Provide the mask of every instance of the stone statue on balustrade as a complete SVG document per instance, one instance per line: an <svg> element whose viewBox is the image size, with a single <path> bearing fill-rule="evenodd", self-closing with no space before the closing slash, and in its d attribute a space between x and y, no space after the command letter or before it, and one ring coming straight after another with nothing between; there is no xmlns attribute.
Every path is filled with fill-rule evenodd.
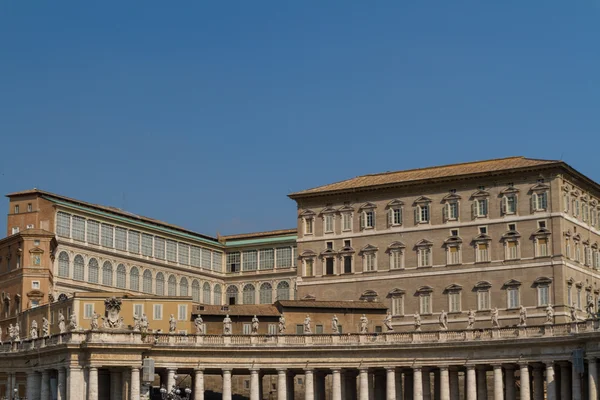
<svg viewBox="0 0 600 400"><path fill-rule="evenodd" d="M468 322L467 329L470 330L474 329L474 325L476 321L476 317L474 311L470 309L467 316Z"/></svg>
<svg viewBox="0 0 600 400"><path fill-rule="evenodd" d="M176 329L176 319L175 319L173 314L170 314L169 325L169 333L175 333Z"/></svg>
<svg viewBox="0 0 600 400"><path fill-rule="evenodd" d="M594 305L593 300L594 299L590 298L587 303L586 307L587 319L595 319Z"/></svg>
<svg viewBox="0 0 600 400"><path fill-rule="evenodd" d="M196 330L196 334L200 334L198 335L204 334L204 330L203 321L202 317L199 315L194 319L194 323Z"/></svg>
<svg viewBox="0 0 600 400"><path fill-rule="evenodd" d="M311 319L309 315L307 314L304 320L303 324L304 330L303 329L304 334L310 334L312 333L311 326Z"/></svg>
<svg viewBox="0 0 600 400"><path fill-rule="evenodd" d="M339 320L337 316L335 314L332 319L331 325L333 334L339 334Z"/></svg>
<svg viewBox="0 0 600 400"><path fill-rule="evenodd" d="M492 328L500 328L499 319L499 312L497 307L496 307L492 310L491 315Z"/></svg>
<svg viewBox="0 0 600 400"><path fill-rule="evenodd" d="M549 303L545 310L546 312L546 319L545 324L553 324L554 320L554 310L552 305L550 304Z"/></svg>
<svg viewBox="0 0 600 400"><path fill-rule="evenodd" d="M231 335L232 333L232 321L228 314L227 314L224 319L223 322L223 334L226 335Z"/></svg>
<svg viewBox="0 0 600 400"><path fill-rule="evenodd" d="M285 333L286 327L286 320L284 315L282 313L279 318L278 330L279 334L281 334Z"/></svg>
<svg viewBox="0 0 600 400"><path fill-rule="evenodd" d="M70 317L69 326L69 330L71 331L75 331L78 329L77 318L76 314L74 313L72 313Z"/></svg>
<svg viewBox="0 0 600 400"><path fill-rule="evenodd" d="M384 317L383 323L386 327L388 332L394 331L392 323L393 322L393 318L391 312L388 311L385 318Z"/></svg>
<svg viewBox="0 0 600 400"><path fill-rule="evenodd" d="M59 310L58 317L58 321L59 333L61 333L61 334L66 332L66 327L65 318L62 311L63 310Z"/></svg>
<svg viewBox="0 0 600 400"><path fill-rule="evenodd" d="M255 335L258 334L259 326L259 321L256 315L254 315L251 321L251 334Z"/></svg>
<svg viewBox="0 0 600 400"><path fill-rule="evenodd" d="M415 312L414 317L414 323L415 331L421 331L421 317L419 313L420 312Z"/></svg>
<svg viewBox="0 0 600 400"><path fill-rule="evenodd" d="M577 309L575 303L573 303L573 304L570 308L570 316L571 322L576 322L580 321L580 319L577 314Z"/></svg>
<svg viewBox="0 0 600 400"><path fill-rule="evenodd" d="M439 323L442 331L443 330L448 330L448 314L443 309L439 317Z"/></svg>
<svg viewBox="0 0 600 400"><path fill-rule="evenodd" d="M90 328L93 332L94 331L99 329L99 321L100 315L97 313L96 313L94 309L92 316L90 324Z"/></svg>
<svg viewBox="0 0 600 400"><path fill-rule="evenodd" d="M20 341L20 328L18 324L18 323L14 326L11 324L9 324L8 330L10 339L12 342L16 342Z"/></svg>
<svg viewBox="0 0 600 400"><path fill-rule="evenodd" d="M360 319L360 333L362 334L366 334L368 331L368 320L365 314L363 314Z"/></svg>
<svg viewBox="0 0 600 400"><path fill-rule="evenodd" d="M527 320L527 312L526 308L522 305L520 305L519 318L519 325L517 326L524 327L528 324L526 322Z"/></svg>
<svg viewBox="0 0 600 400"><path fill-rule="evenodd" d="M107 298L104 302L105 306L105 317L103 317L103 328L108 329L120 329L124 326L124 321L123 317L119 315L122 302L121 300L114 297L111 298Z"/></svg>
<svg viewBox="0 0 600 400"><path fill-rule="evenodd" d="M46 317L42 317L42 337L44 337L45 338L50 336L50 325L48 320Z"/></svg>
<svg viewBox="0 0 600 400"><path fill-rule="evenodd" d="M38 325L36 320L33 320L31 323L30 335L31 339L37 339L38 337Z"/></svg>
<svg viewBox="0 0 600 400"><path fill-rule="evenodd" d="M141 330L141 317L136 314L133 316L134 322L133 331L136 332L140 332Z"/></svg>

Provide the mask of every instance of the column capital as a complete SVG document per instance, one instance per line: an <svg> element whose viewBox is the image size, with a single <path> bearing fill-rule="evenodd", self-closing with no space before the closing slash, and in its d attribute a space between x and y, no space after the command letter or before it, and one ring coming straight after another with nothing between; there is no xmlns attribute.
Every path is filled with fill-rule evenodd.
<svg viewBox="0 0 600 400"><path fill-rule="evenodd" d="M285 373L287 372L287 368L283 367L277 367L276 370L279 373L277 374Z"/></svg>
<svg viewBox="0 0 600 400"><path fill-rule="evenodd" d="M367 372L368 372L369 368L367 367L362 367L358 368L359 370L359 372L364 372L362 371Z"/></svg>
<svg viewBox="0 0 600 400"><path fill-rule="evenodd" d="M599 359L598 358L597 356L590 356L586 357L586 359L588 362L595 362Z"/></svg>
<svg viewBox="0 0 600 400"><path fill-rule="evenodd" d="M314 369L312 368L304 368L305 375L306 374L312 374L314 373Z"/></svg>
<svg viewBox="0 0 600 400"><path fill-rule="evenodd" d="M502 369L503 365L501 364L492 364L492 366L494 370L498 369Z"/></svg>
<svg viewBox="0 0 600 400"><path fill-rule="evenodd" d="M450 367L447 365L443 365L439 366L440 371L448 371Z"/></svg>
<svg viewBox="0 0 600 400"><path fill-rule="evenodd" d="M396 367L394 366L386 366L385 369L386 371L390 371L391 370L396 371Z"/></svg>
<svg viewBox="0 0 600 400"><path fill-rule="evenodd" d="M551 360L548 360L544 361L544 363L546 367L547 368L552 367L553 369L555 362L556 361Z"/></svg>
<svg viewBox="0 0 600 400"><path fill-rule="evenodd" d="M467 365L465 366L467 370L474 370L476 369L476 365L472 364Z"/></svg>
<svg viewBox="0 0 600 400"><path fill-rule="evenodd" d="M251 374L258 374L260 372L260 368L250 368L249 370Z"/></svg>
<svg viewBox="0 0 600 400"><path fill-rule="evenodd" d="M91 365L87 367L89 370L98 370L99 367L95 365Z"/></svg>
<svg viewBox="0 0 600 400"><path fill-rule="evenodd" d="M194 372L197 373L203 373L205 369L203 368L194 368Z"/></svg>
<svg viewBox="0 0 600 400"><path fill-rule="evenodd" d="M142 367L140 366L131 366L131 368L130 366L131 370L141 370Z"/></svg>
<svg viewBox="0 0 600 400"><path fill-rule="evenodd" d="M527 361L523 361L518 363L520 368L522 369L523 368L529 367L529 362Z"/></svg>
<svg viewBox="0 0 600 400"><path fill-rule="evenodd" d="M331 371L333 373L341 373L341 368L332 368Z"/></svg>
<svg viewBox="0 0 600 400"><path fill-rule="evenodd" d="M232 372L232 368L230 367L224 367L226 368L221 368L221 371L224 373L230 373Z"/></svg>
<svg viewBox="0 0 600 400"><path fill-rule="evenodd" d="M416 371L421 372L422 368L421 366L414 366L410 369L412 369L412 371Z"/></svg>

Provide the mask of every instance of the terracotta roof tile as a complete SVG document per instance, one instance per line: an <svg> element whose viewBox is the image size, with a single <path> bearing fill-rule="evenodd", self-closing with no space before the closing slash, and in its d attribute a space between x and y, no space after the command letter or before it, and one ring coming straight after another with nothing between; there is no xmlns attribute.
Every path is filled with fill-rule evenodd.
<svg viewBox="0 0 600 400"><path fill-rule="evenodd" d="M562 163L561 161L553 160L544 160L527 158L521 156L517 157L512 157L439 166L399 171L365 175L335 183L325 185L290 194L289 197L294 198L306 195L352 190L364 188L391 185L396 184L431 179L453 177L457 176L501 171L522 168L542 166Z"/></svg>

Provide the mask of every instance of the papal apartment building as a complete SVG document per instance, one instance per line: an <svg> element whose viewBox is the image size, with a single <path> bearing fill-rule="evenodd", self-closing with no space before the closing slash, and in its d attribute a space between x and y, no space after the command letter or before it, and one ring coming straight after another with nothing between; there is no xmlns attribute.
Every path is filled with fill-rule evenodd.
<svg viewBox="0 0 600 400"><path fill-rule="evenodd" d="M19 342L3 348L7 371L0 370L0 387L9 399L13 390L29 399L136 399L150 396L139 376L142 359L154 359L160 383L170 388L182 372L192 378L193 399L209 398L208 386L228 400L239 394L242 398L290 400L300 396L308 400L477 399L582 398L597 399L599 340L596 319L600 289L600 185L562 161L514 157L361 176L288 195L297 203L296 229L213 237L115 208L94 204L36 189L9 194L7 238L0 240L0 325L3 341ZM124 323L115 331L94 327L104 297L118 298ZM30 335L45 317L50 323L42 343ZM78 326L69 332L59 329L59 319L73 315ZM135 325L142 314L148 318L149 331L138 337ZM233 318L231 331L224 330L224 317ZM259 329L252 324L254 315L262 322ZM15 325L19 326L20 340L14 340Z"/></svg>

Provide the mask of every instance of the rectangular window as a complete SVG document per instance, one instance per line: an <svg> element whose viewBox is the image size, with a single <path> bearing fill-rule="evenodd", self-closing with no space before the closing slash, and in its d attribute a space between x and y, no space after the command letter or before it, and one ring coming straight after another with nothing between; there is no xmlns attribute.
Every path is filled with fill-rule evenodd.
<svg viewBox="0 0 600 400"><path fill-rule="evenodd" d="M449 304L448 306L449 312L459 312L461 311L460 292L452 292L448 294L448 298Z"/></svg>
<svg viewBox="0 0 600 400"><path fill-rule="evenodd" d="M222 261L223 253L215 251L213 251L212 254L212 270L214 271L221 272L222 270ZM202 251L204 252L207 250L205 249Z"/></svg>
<svg viewBox="0 0 600 400"><path fill-rule="evenodd" d="M568 193L566 191L563 195L563 208L565 213L567 213L569 212L570 204L570 198Z"/></svg>
<svg viewBox="0 0 600 400"><path fill-rule="evenodd" d="M37 281L32 281L32 289L39 290L40 290L40 281L35 280Z"/></svg>
<svg viewBox="0 0 600 400"><path fill-rule="evenodd" d="M277 248L276 250L277 264L277 268L288 268L293 266L292 259L292 249L289 247L285 247L281 248Z"/></svg>
<svg viewBox="0 0 600 400"><path fill-rule="evenodd" d="M449 247L448 252L449 259L448 260L448 264L451 265L456 265L460 264L460 254L459 247L457 246L451 246L453 247Z"/></svg>
<svg viewBox="0 0 600 400"><path fill-rule="evenodd" d="M423 247L418 250L418 266L421 267L431 266L431 249L428 247Z"/></svg>
<svg viewBox="0 0 600 400"><path fill-rule="evenodd" d="M545 306L549 304L549 286L543 285L545 286L538 286L538 305L541 306Z"/></svg>
<svg viewBox="0 0 600 400"><path fill-rule="evenodd" d="M33 204L29 203L27 205L27 210L28 212L32 212L32 205Z"/></svg>
<svg viewBox="0 0 600 400"><path fill-rule="evenodd" d="M334 230L334 215L332 214L326 214L324 217L324 232L327 233L332 233Z"/></svg>
<svg viewBox="0 0 600 400"><path fill-rule="evenodd" d="M87 242L93 244L99 244L99 222L92 220L88 220L87 223Z"/></svg>
<svg viewBox="0 0 600 400"><path fill-rule="evenodd" d="M477 199L475 202L475 216L478 217L487 217L488 215L488 199Z"/></svg>
<svg viewBox="0 0 600 400"><path fill-rule="evenodd" d="M77 216L73 216L72 221L72 235L73 239L80 241L85 241L85 226L86 222L85 218Z"/></svg>
<svg viewBox="0 0 600 400"><path fill-rule="evenodd" d="M70 229L71 219L71 215L66 213L61 212L57 212L57 235L63 237L70 237L71 233Z"/></svg>
<svg viewBox="0 0 600 400"><path fill-rule="evenodd" d="M344 231L348 231L352 230L352 214L350 213L343 213L342 216L342 230Z"/></svg>
<svg viewBox="0 0 600 400"><path fill-rule="evenodd" d="M242 269L245 271L255 271L257 268L257 252L256 250L252 250L250 251L244 251L242 254Z"/></svg>
<svg viewBox="0 0 600 400"><path fill-rule="evenodd" d="M158 259L164 260L165 258L165 239L164 239L160 237L155 237L154 240L154 257Z"/></svg>
<svg viewBox="0 0 600 400"><path fill-rule="evenodd" d="M328 275L334 275L334 258L332 257L327 257L325 260L325 274Z"/></svg>
<svg viewBox="0 0 600 400"><path fill-rule="evenodd" d="M136 316L141 317L143 313L143 304L134 304L133 307L133 315Z"/></svg>
<svg viewBox="0 0 600 400"><path fill-rule="evenodd" d="M581 310L582 308L582 292L581 288L578 288L577 291L577 309Z"/></svg>
<svg viewBox="0 0 600 400"><path fill-rule="evenodd" d="M543 257L548 256L548 239L546 238L538 238L537 241L537 256L539 257Z"/></svg>
<svg viewBox="0 0 600 400"><path fill-rule="evenodd" d="M185 265L189 265L189 245L182 243L178 243L178 260L180 264Z"/></svg>
<svg viewBox="0 0 600 400"><path fill-rule="evenodd" d="M323 334L324 332L323 325L316 325L316 334Z"/></svg>
<svg viewBox="0 0 600 400"><path fill-rule="evenodd" d="M547 209L547 192L543 192L539 193L534 193L533 196L533 210L536 211L542 211Z"/></svg>
<svg viewBox="0 0 600 400"><path fill-rule="evenodd" d="M187 316L187 305L178 304L178 320L181 321L185 321L188 319Z"/></svg>
<svg viewBox="0 0 600 400"><path fill-rule="evenodd" d="M305 230L305 234L313 234L313 227L314 219L312 218L305 218L304 221Z"/></svg>
<svg viewBox="0 0 600 400"><path fill-rule="evenodd" d="M162 320L163 312L163 305L161 304L154 304L153 309L153 319L156 320Z"/></svg>
<svg viewBox="0 0 600 400"><path fill-rule="evenodd" d="M153 236L149 234L143 233L142 236L142 244L141 242L142 255L151 257L153 254Z"/></svg>
<svg viewBox="0 0 600 400"><path fill-rule="evenodd" d="M127 249L127 230L124 228L120 227L116 227L115 230L115 248L119 250L126 251Z"/></svg>
<svg viewBox="0 0 600 400"><path fill-rule="evenodd" d="M431 294L429 293L425 293L427 294L422 294L419 296L420 310L420 314L431 314Z"/></svg>
<svg viewBox="0 0 600 400"><path fill-rule="evenodd" d="M113 245L114 233L114 226L112 225L105 224L101 224L101 234L102 246L105 247L109 248L113 248L114 244Z"/></svg>
<svg viewBox="0 0 600 400"><path fill-rule="evenodd" d="M518 243L515 241L510 241L506 243L506 248L507 252L506 256L508 260L514 260L518 259Z"/></svg>
<svg viewBox="0 0 600 400"><path fill-rule="evenodd" d="M190 251L190 264L195 267L200 267L201 265L201 257L202 255L201 248L195 246L191 246ZM209 268L210 266L210 259L209 261Z"/></svg>
<svg viewBox="0 0 600 400"><path fill-rule="evenodd" d="M302 335L304 332L304 326L301 324L297 324L296 327L296 335Z"/></svg>
<svg viewBox="0 0 600 400"><path fill-rule="evenodd" d="M372 210L366 210L368 211L363 211L361 214L361 229L371 229L375 227L375 212Z"/></svg>
<svg viewBox="0 0 600 400"><path fill-rule="evenodd" d="M364 254L363 259L365 264L364 265L364 271L375 271L376 269L376 259L375 254L371 253L366 253L368 254Z"/></svg>
<svg viewBox="0 0 600 400"><path fill-rule="evenodd" d="M490 308L490 294L488 290L481 290L477 292L478 310L489 310Z"/></svg>
<svg viewBox="0 0 600 400"><path fill-rule="evenodd" d="M313 276L314 274L313 266L314 262L315 261L311 258L307 259L305 259L305 276Z"/></svg>
<svg viewBox="0 0 600 400"><path fill-rule="evenodd" d="M429 204L421 204L423 205L418 205L415 211L415 223L428 223L430 220Z"/></svg>
<svg viewBox="0 0 600 400"><path fill-rule="evenodd" d="M207 270L211 270L212 264L213 263L212 258L212 254L211 250L204 248L202 248L202 268ZM220 271L221 270L220 263L219 266L218 271ZM216 252L215 255L217 254Z"/></svg>
<svg viewBox="0 0 600 400"><path fill-rule="evenodd" d="M582 208L582 220L583 222L587 222L589 215L589 211L588 204L584 202L583 201Z"/></svg>
<svg viewBox="0 0 600 400"><path fill-rule="evenodd" d="M506 195L504 198L504 214L515 214L517 209L517 200L516 195L512 194L510 195Z"/></svg>
<svg viewBox="0 0 600 400"><path fill-rule="evenodd" d="M250 335L252 331L251 330L251 323L243 323L243 334L246 335Z"/></svg>
<svg viewBox="0 0 600 400"><path fill-rule="evenodd" d="M402 225L402 208L398 207L397 208L393 208L389 210L389 225L393 226L397 226Z"/></svg>
<svg viewBox="0 0 600 400"><path fill-rule="evenodd" d="M352 256L344 256L344 273L352 273Z"/></svg>
<svg viewBox="0 0 600 400"><path fill-rule="evenodd" d="M233 252L227 254L227 272L239 272L240 270L240 252Z"/></svg>
<svg viewBox="0 0 600 400"><path fill-rule="evenodd" d="M93 316L94 309L94 305L91 303L85 303L84 306L84 319L91 319Z"/></svg>
<svg viewBox="0 0 600 400"><path fill-rule="evenodd" d="M271 323L269 324L268 325L268 334L271 335L277 335L278 331L278 327L277 324L273 324Z"/></svg>
<svg viewBox="0 0 600 400"><path fill-rule="evenodd" d="M452 201L447 204L447 218L450 220L457 220L459 217L459 203L456 201Z"/></svg>
<svg viewBox="0 0 600 400"><path fill-rule="evenodd" d="M392 315L404 315L404 307L403 296L397 296L397 295L391 298L391 309Z"/></svg>
<svg viewBox="0 0 600 400"><path fill-rule="evenodd" d="M390 269L401 269L404 267L403 264L403 254L400 250L396 250L394 251L390 251Z"/></svg>
<svg viewBox="0 0 600 400"><path fill-rule="evenodd" d="M166 243L166 253L167 261L172 262L176 262L177 260L177 242L172 240L167 240Z"/></svg>
<svg viewBox="0 0 600 400"><path fill-rule="evenodd" d="M19 212L19 205L15 205L14 208L14 214L18 214Z"/></svg>
<svg viewBox="0 0 600 400"><path fill-rule="evenodd" d="M475 246L477 246L477 262L488 262L489 260L489 247L487 243L479 243Z"/></svg>
<svg viewBox="0 0 600 400"><path fill-rule="evenodd" d="M259 268L262 270L274 269L274 249L261 249L259 252Z"/></svg>
<svg viewBox="0 0 600 400"><path fill-rule="evenodd" d="M508 288L507 292L508 298L508 302L507 306L509 309L512 308L518 308L520 304L519 297L519 289L517 288Z"/></svg>
<svg viewBox="0 0 600 400"><path fill-rule="evenodd" d="M567 288L567 300L568 306L571 306L573 304L572 293L572 285L568 285Z"/></svg>
<svg viewBox="0 0 600 400"><path fill-rule="evenodd" d="M131 229L128 233L128 250L129 252L139 254L140 250L140 233L136 231L131 231Z"/></svg>

